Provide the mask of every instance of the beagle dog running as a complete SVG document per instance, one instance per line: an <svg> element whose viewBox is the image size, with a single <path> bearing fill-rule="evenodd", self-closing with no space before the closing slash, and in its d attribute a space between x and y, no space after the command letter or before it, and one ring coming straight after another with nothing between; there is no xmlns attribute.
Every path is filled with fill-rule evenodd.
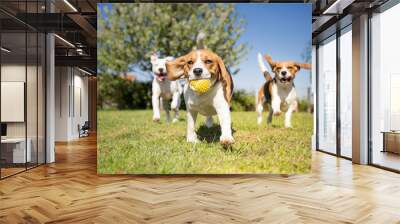
<svg viewBox="0 0 400 224"><path fill-rule="evenodd" d="M184 96L187 112L187 142L197 142L198 140L195 131L195 123L198 114L206 116L206 126L210 128L213 124L212 116L217 114L221 128L220 144L227 145L234 143L234 139L232 135L231 124L230 106L233 90L233 83L231 75L220 57L208 49L195 50L184 56L179 57L173 61L167 62L167 71L168 79L175 80L183 76L187 79L184 89ZM190 83L205 80L208 84L207 91L199 93Z"/></svg>
<svg viewBox="0 0 400 224"><path fill-rule="evenodd" d="M153 118L154 122L160 122L160 98L163 104L163 108L166 113L166 122L169 123L170 121L170 116L169 111L170 109L174 111L173 123L177 122L179 117L180 97L182 92L182 88L178 82L179 81L171 81L166 79L167 75L167 71L166 66L167 61L172 61L173 59L172 57L160 58L154 53L151 57L152 70L154 75L154 78L152 84L152 96ZM172 98L172 102L169 106L169 103Z"/></svg>
<svg viewBox="0 0 400 224"><path fill-rule="evenodd" d="M258 114L257 124L262 124L262 115L264 103L267 103L269 107L269 112L267 120L268 126L272 120L272 115L279 115L283 112L286 112L285 117L285 128L291 128L291 118L292 112L297 108L297 97L295 87L293 82L297 72L301 69L310 69L312 65L305 63L299 63L292 61L273 61L269 55L265 55L265 58L269 64L275 76L272 78L263 62L262 55L258 52L258 64L266 80L264 84L258 91L256 97L256 110Z"/></svg>

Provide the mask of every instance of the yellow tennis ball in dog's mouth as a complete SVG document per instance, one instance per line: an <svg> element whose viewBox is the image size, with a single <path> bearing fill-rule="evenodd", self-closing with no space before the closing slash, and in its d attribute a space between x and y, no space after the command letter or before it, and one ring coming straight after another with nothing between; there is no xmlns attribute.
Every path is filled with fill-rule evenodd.
<svg viewBox="0 0 400 224"><path fill-rule="evenodd" d="M190 87L195 91L199 93L204 93L208 91L210 89L211 85L211 81L208 79L201 79L197 80L191 80L190 83Z"/></svg>

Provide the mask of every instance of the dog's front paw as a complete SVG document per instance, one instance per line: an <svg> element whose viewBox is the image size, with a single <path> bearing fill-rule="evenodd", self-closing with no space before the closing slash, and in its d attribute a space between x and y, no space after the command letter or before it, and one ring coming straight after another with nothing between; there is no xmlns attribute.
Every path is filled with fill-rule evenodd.
<svg viewBox="0 0 400 224"><path fill-rule="evenodd" d="M279 116L283 113L279 110L278 111L274 111L273 114L275 116Z"/></svg>
<svg viewBox="0 0 400 224"><path fill-rule="evenodd" d="M153 122L159 123L160 121L160 117L153 117Z"/></svg>
<svg viewBox="0 0 400 224"><path fill-rule="evenodd" d="M177 117L176 119L175 117L172 121L172 123L177 123L178 121Z"/></svg>
<svg viewBox="0 0 400 224"><path fill-rule="evenodd" d="M230 145L234 143L234 138L231 136L222 136L221 134L220 140L220 144L225 145Z"/></svg>
<svg viewBox="0 0 400 224"><path fill-rule="evenodd" d="M292 127L292 125L290 124L285 124L285 128L291 129Z"/></svg>
<svg viewBox="0 0 400 224"><path fill-rule="evenodd" d="M257 120L257 124L260 125L262 124L262 117L258 117Z"/></svg>
<svg viewBox="0 0 400 224"><path fill-rule="evenodd" d="M175 111L179 110L179 108L178 101L176 100L172 100L171 105L171 110Z"/></svg>

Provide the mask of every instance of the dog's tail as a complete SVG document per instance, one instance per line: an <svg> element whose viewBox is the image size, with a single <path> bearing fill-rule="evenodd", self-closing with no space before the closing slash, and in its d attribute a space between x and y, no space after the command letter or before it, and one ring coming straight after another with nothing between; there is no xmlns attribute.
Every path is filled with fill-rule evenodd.
<svg viewBox="0 0 400 224"><path fill-rule="evenodd" d="M196 41L196 46L197 44L196 49L198 50L202 49L206 49L207 48L204 41L205 41L206 34L202 31L201 30L197 36Z"/></svg>
<svg viewBox="0 0 400 224"><path fill-rule="evenodd" d="M263 59L261 53L259 53L257 54L258 60L258 64L260 69L262 73L268 72L268 70L263 61Z"/></svg>
<svg viewBox="0 0 400 224"><path fill-rule="evenodd" d="M267 81L271 81L272 79L272 78L269 72L268 71L268 70L263 61L263 59L261 53L259 53L257 54L258 60L258 64L260 69L264 76L264 77Z"/></svg>

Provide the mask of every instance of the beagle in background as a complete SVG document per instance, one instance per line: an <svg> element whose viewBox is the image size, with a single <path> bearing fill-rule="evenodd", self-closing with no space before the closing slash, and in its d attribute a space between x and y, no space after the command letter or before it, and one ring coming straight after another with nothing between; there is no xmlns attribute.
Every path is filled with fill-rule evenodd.
<svg viewBox="0 0 400 224"><path fill-rule="evenodd" d="M227 145L234 143L234 139L232 135L231 124L230 106L233 90L233 84L231 75L228 71L224 63L220 57L208 49L198 49L191 52L172 61L167 62L167 74L169 80L176 80L183 76L187 79L184 89L184 96L187 112L187 142L197 142L198 140L195 131L195 126L197 115L200 114L206 116L206 126L210 128L213 124L212 116L217 114L221 129L220 144ZM209 84L208 91L200 93L195 90L190 83L197 80L206 80Z"/></svg>
<svg viewBox="0 0 400 224"><path fill-rule="evenodd" d="M177 122L179 117L180 97L182 92L182 88L178 82L179 81L173 81L167 80L167 72L166 65L167 61L172 61L173 57L159 58L156 54L152 54L151 57L152 70L154 77L152 84L152 97L153 117L153 121L158 122L160 121L160 101L161 99L163 108L166 113L166 122L169 123L170 121L170 109L174 111L173 123ZM173 99L170 105L169 102Z"/></svg>
<svg viewBox="0 0 400 224"><path fill-rule="evenodd" d="M273 61L269 55L264 56L271 68L275 76L272 78L265 65L262 58L262 54L258 53L258 64L266 80L264 84L258 91L256 97L256 110L258 114L257 123L262 124L262 115L264 103L267 103L269 107L269 112L267 120L268 125L271 123L273 115L279 115L283 112L286 112L285 117L285 128L291 128L291 118L292 112L297 108L297 97L295 87L293 82L297 72L301 69L311 69L311 65L306 63L299 63L292 61Z"/></svg>

